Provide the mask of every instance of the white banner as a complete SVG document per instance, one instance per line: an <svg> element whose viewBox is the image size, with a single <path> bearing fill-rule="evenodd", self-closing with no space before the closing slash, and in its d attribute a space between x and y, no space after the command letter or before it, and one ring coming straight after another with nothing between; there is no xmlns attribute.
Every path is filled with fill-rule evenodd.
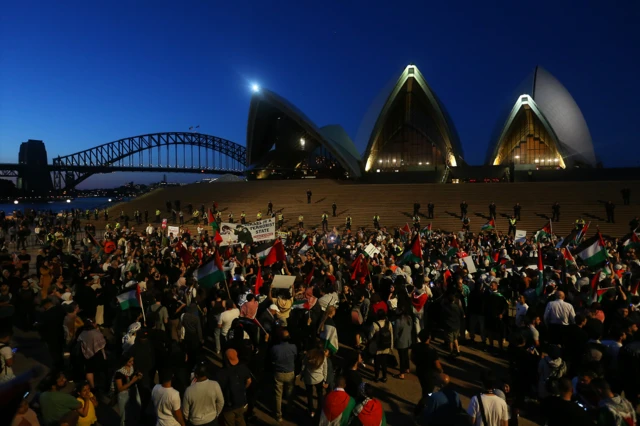
<svg viewBox="0 0 640 426"><path fill-rule="evenodd" d="M527 231L525 230L516 230L515 235L515 242L519 242L524 243L526 242L526 235Z"/></svg>
<svg viewBox="0 0 640 426"><path fill-rule="evenodd" d="M222 222L219 229L220 234L223 240L221 245L246 244L250 244L253 242L275 240L276 236L275 225L275 217L263 220L246 224L236 223L228 223Z"/></svg>
<svg viewBox="0 0 640 426"><path fill-rule="evenodd" d="M168 235L173 234L174 237L178 237L179 235L179 227L177 226L168 226L167 229L167 236L170 236Z"/></svg>

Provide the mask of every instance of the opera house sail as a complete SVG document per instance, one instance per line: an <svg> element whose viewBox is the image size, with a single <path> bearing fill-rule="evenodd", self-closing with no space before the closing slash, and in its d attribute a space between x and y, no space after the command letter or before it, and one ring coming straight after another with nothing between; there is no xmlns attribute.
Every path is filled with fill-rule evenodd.
<svg viewBox="0 0 640 426"><path fill-rule="evenodd" d="M341 179L361 177L361 167L358 152L345 131L338 124L319 128L303 113L291 103L268 89L261 89L252 96L247 127L247 176L251 179L323 178L334 178Z"/></svg>
<svg viewBox="0 0 640 426"><path fill-rule="evenodd" d="M590 133L581 111L573 98L564 86L552 75L541 67L536 67L533 74L519 87L515 102L506 116L500 119L488 151L486 163L490 165L512 165L519 169L560 168L588 166L592 167L596 165L596 160Z"/></svg>
<svg viewBox="0 0 640 426"><path fill-rule="evenodd" d="M428 84L416 66L410 65L403 71L381 109L375 122L365 132L368 136L367 148L364 156L365 172L412 171L427 171L446 166L454 167L460 165L464 160L458 136L452 121L443 105Z"/></svg>

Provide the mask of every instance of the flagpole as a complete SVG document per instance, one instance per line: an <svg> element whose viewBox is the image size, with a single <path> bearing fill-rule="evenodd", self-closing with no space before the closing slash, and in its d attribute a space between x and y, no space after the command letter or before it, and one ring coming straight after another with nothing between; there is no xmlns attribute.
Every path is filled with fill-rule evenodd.
<svg viewBox="0 0 640 426"><path fill-rule="evenodd" d="M139 284L137 284L136 291L136 295L140 304L141 310L142 310L143 320L146 325L146 316L143 304L141 295L140 288Z"/></svg>

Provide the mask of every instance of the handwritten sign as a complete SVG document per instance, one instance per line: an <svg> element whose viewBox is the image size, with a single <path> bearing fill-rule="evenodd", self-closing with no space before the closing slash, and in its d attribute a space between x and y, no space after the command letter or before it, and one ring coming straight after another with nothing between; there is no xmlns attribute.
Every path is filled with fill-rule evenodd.
<svg viewBox="0 0 640 426"><path fill-rule="evenodd" d="M269 218L267 219L246 224L234 223L221 223L219 232L223 240L223 244L231 245L240 243L245 244L250 244L253 242L275 240L276 236L275 225L275 218Z"/></svg>

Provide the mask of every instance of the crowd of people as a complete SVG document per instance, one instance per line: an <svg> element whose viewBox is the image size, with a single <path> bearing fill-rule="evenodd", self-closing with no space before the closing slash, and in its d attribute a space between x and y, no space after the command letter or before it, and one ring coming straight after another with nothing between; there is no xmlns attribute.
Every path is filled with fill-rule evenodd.
<svg viewBox="0 0 640 426"><path fill-rule="evenodd" d="M467 227L454 233L429 228L316 230L285 228L263 259L265 241L220 248L215 222L210 229L181 227L178 235L169 234L159 226L138 227L140 213L132 226L123 222L96 239L94 226L85 224L83 238L76 238L83 216L72 213L70 224L54 215L38 214L0 220L0 229L11 225L45 232L35 260L26 250L12 254L3 246L0 255L0 382L5 388L17 381L12 368L16 347L12 347L14 330L39 333L45 355L39 359L51 369L36 395L18 395L14 425L91 425L100 422L104 407L114 407L122 425L242 425L256 421L256 402L276 421L305 418L323 425L379 425L387 423L378 384L417 376L422 394L412 414L417 424L506 426L517 424L519 411L536 402L547 425L635 425L640 395L640 363L639 302L640 262L633 236L604 240L607 258L591 267L566 255L567 249L577 253L589 241L582 231L565 238L546 233L523 241L493 230L473 234ZM509 369L498 377L491 367L480 372L481 389L464 409L449 376L461 374L441 363L442 353L450 364L469 355L460 346L472 347L508 361ZM302 386L304 416L294 404L296 386Z"/></svg>

